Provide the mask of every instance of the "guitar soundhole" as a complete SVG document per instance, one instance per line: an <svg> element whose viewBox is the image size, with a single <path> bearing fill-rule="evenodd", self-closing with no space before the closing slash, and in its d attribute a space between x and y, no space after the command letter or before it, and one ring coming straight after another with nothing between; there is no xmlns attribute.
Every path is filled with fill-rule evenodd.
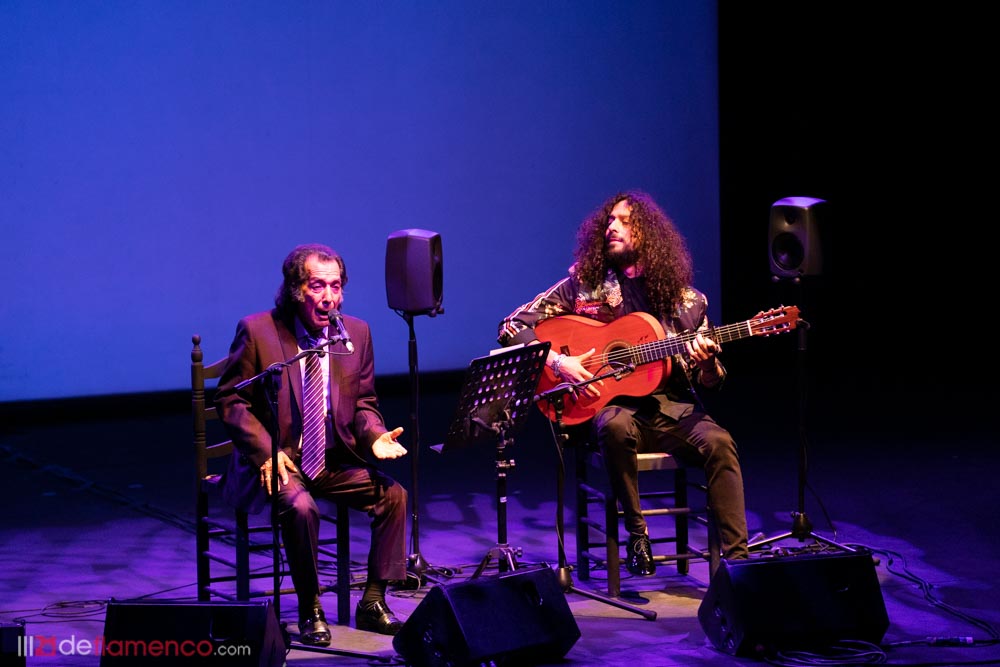
<svg viewBox="0 0 1000 667"><path fill-rule="evenodd" d="M624 341L614 341L605 348L604 355L604 367L601 371L613 370L617 370L630 363L638 363L628 351L630 344Z"/></svg>

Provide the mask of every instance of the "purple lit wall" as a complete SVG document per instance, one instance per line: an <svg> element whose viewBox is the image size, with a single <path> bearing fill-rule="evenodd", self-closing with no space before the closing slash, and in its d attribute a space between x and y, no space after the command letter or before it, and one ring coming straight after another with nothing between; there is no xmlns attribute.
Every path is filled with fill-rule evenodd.
<svg viewBox="0 0 1000 667"><path fill-rule="evenodd" d="M385 303L385 241L392 231L417 227L441 233L444 259L444 315L415 319L421 371L460 369L495 346L496 324L505 314L562 276L570 262L576 224L618 188L637 187L651 191L687 234L703 288L719 320L719 205L715 2L572 1L182 2L43 2L11 0L0 4L0 309L0 401L183 389L187 384L190 334L201 333L208 360L225 355L239 316L271 307L284 256L297 242L326 242L344 254L350 278L343 312L367 319L373 327L379 374L408 372L408 327Z"/></svg>

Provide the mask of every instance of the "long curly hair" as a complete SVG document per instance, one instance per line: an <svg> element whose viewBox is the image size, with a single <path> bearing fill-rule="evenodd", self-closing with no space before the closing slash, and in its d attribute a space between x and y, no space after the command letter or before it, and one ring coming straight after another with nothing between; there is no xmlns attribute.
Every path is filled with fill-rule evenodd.
<svg viewBox="0 0 1000 667"><path fill-rule="evenodd" d="M309 257L316 255L321 262L337 261L340 269L342 286L346 286L348 280L345 263L339 254L328 246L320 244L305 244L295 247L287 256L282 265L283 281L275 297L275 304L280 315L287 318L294 314L296 304L304 300L300 288L310 278L304 266Z"/></svg>
<svg viewBox="0 0 1000 667"><path fill-rule="evenodd" d="M631 208L630 225L637 258L637 264L646 280L647 296L651 308L658 316L669 316L682 298L685 288L691 286L693 278L693 264L686 241L669 217L648 193L640 190L627 190L616 194L609 198L582 223L577 233L577 245L574 251L576 276L586 287L595 288L600 285L613 265L609 262L606 251L605 234L612 209L624 199Z"/></svg>

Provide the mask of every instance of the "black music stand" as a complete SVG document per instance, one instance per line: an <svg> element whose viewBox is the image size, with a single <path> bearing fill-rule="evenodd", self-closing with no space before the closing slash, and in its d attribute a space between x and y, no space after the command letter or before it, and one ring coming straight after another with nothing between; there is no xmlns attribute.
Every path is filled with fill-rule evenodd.
<svg viewBox="0 0 1000 667"><path fill-rule="evenodd" d="M495 437L497 441L496 456L497 544L488 551L471 578L479 577L490 562L496 559L501 572L517 569L520 549L511 547L507 541L507 502L506 481L507 471L514 467L514 462L506 456L506 449L513 441L511 434L522 427L534 403L533 399L551 344L543 343L513 348L473 360L467 372L460 396L460 400L441 451L462 447L479 440Z"/></svg>

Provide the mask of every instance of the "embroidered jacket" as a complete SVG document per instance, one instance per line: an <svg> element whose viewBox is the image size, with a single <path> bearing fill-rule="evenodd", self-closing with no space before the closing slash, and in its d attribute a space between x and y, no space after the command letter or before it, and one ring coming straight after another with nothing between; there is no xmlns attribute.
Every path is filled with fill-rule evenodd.
<svg viewBox="0 0 1000 667"><path fill-rule="evenodd" d="M542 320L560 315L575 314L607 323L627 314L620 284L614 272L610 270L601 285L591 289L576 279L572 267L568 276L537 296L531 301L518 307L500 323L498 340L501 345L508 346L520 343L529 344L538 340L533 329ZM714 389L720 388L727 372L720 362L720 375L704 382L699 365L689 362L685 355L673 355L670 374L662 388L653 394L663 412L675 418L688 414L700 401L694 389L695 384ZM707 316L707 298L703 293L692 287L687 287L681 302L669 317L658 317L668 338L686 332L699 331L710 337L711 325Z"/></svg>

